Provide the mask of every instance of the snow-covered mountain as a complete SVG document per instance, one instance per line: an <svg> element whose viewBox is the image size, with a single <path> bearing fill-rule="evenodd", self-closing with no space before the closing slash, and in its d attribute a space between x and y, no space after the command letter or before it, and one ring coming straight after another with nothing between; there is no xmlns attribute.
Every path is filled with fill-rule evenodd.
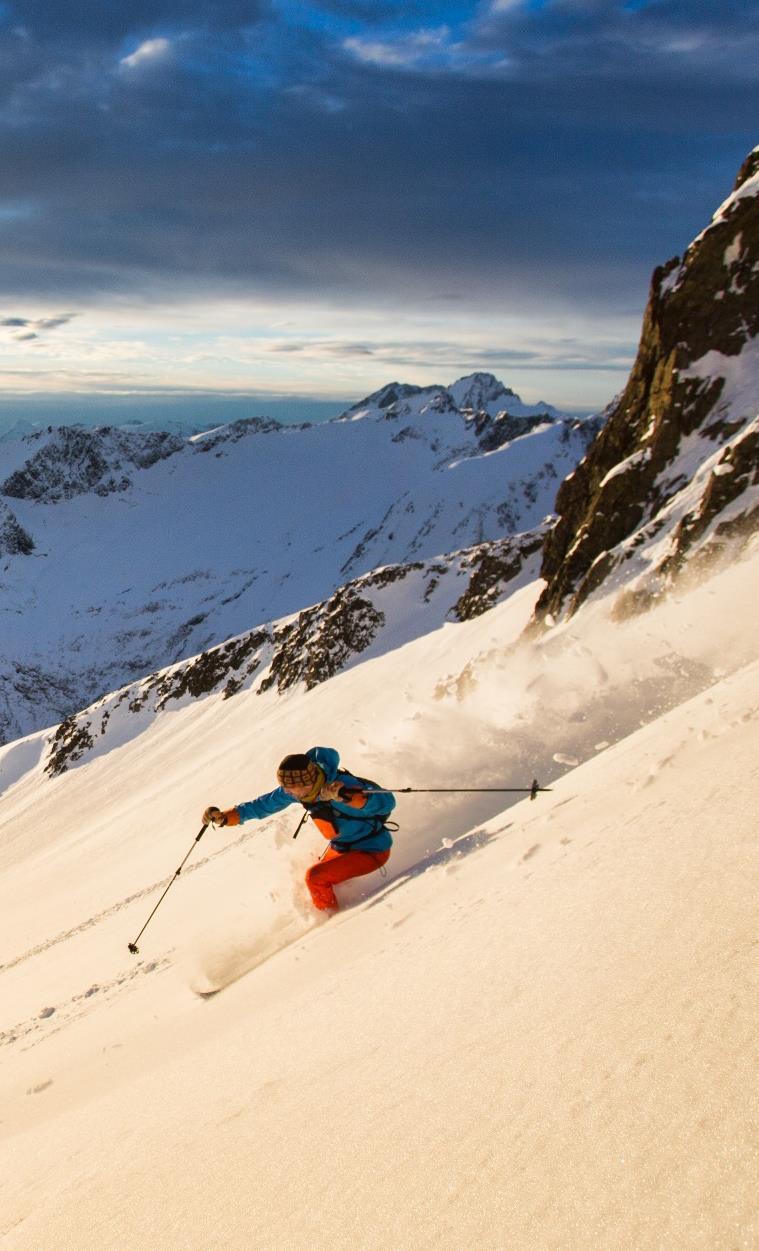
<svg viewBox="0 0 759 1251"><path fill-rule="evenodd" d="M168 433L85 427L49 429L0 446L0 572L2 631L0 646L0 736L7 741L43 725L55 724L108 692L247 631L327 600L344 584L381 566L413 563L536 529L551 511L559 482L578 463L599 425L550 415L524 417L428 407L390 420L367 412L363 419L292 427L261 419L242 420L187 439ZM503 388L484 374L453 385L457 396L480 398Z"/></svg>
<svg viewBox="0 0 759 1251"><path fill-rule="evenodd" d="M417 419L428 413L459 413L470 418L494 418L502 415L520 418L561 416L555 408L543 402L533 405L525 405L514 391L504 386L493 374L478 372L461 378L449 386L435 385L424 387L396 382L388 384L345 411L337 420L347 421L367 417L390 419Z"/></svg>

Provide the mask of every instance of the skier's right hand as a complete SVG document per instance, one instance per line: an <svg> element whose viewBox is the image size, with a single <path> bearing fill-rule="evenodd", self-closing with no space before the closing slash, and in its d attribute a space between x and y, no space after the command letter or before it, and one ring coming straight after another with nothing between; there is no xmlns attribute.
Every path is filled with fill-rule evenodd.
<svg viewBox="0 0 759 1251"><path fill-rule="evenodd" d="M226 816L217 806L211 805L205 809L202 818L202 823L206 826L210 824L219 825L226 825Z"/></svg>

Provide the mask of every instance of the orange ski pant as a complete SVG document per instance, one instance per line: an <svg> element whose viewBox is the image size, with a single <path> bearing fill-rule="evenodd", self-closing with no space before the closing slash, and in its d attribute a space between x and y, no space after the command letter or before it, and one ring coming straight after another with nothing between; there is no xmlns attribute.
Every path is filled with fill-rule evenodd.
<svg viewBox="0 0 759 1251"><path fill-rule="evenodd" d="M339 907L333 886L355 877L368 874L377 870L386 863L390 855L390 850L370 853L358 850L343 852L329 847L322 859L307 871L305 879L315 907L321 910Z"/></svg>

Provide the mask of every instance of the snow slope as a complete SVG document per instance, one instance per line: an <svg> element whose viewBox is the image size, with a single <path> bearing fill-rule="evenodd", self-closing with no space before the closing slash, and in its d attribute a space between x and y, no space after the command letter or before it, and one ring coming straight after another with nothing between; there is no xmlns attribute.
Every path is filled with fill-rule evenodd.
<svg viewBox="0 0 759 1251"><path fill-rule="evenodd" d="M534 584L473 621L448 625L303 692L198 699L146 724L144 733L52 781L41 776L42 735L14 744L18 778L0 800L0 874L4 903L0 1093L0 1232L9 1251L103 1250L138 1246L213 1249L549 1248L748 1248L756 1245L755 959L756 815L759 786L759 660L752 606L759 556L755 542L735 565L641 617L614 624L601 600L538 640L518 640L540 586ZM136 960L126 949L193 840L205 802L233 803L268 787L278 757L313 742L334 742L350 766L393 785L512 785L537 775L553 792L504 807L509 795L403 796L390 875L342 887L343 913L315 927L304 907L300 877L319 849L312 830L293 842L294 809L268 822L207 834L141 940ZM220 956L259 955L301 934L215 1000L199 1001L190 987Z"/></svg>

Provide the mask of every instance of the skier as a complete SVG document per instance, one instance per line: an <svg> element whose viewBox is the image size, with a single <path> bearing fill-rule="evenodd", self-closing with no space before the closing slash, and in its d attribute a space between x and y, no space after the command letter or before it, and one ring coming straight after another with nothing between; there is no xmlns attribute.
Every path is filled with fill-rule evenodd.
<svg viewBox="0 0 759 1251"><path fill-rule="evenodd" d="M331 913L337 911L339 906L334 890L336 884L379 870L389 858L393 838L385 823L395 805L395 798L390 792L372 793L375 784L340 768L338 751L325 747L313 747L304 754L290 754L283 759L277 770L278 788L223 812L213 804L206 809L202 818L204 824L235 825L274 814L295 803L301 803L330 844L322 858L307 871L305 880L316 908Z"/></svg>

